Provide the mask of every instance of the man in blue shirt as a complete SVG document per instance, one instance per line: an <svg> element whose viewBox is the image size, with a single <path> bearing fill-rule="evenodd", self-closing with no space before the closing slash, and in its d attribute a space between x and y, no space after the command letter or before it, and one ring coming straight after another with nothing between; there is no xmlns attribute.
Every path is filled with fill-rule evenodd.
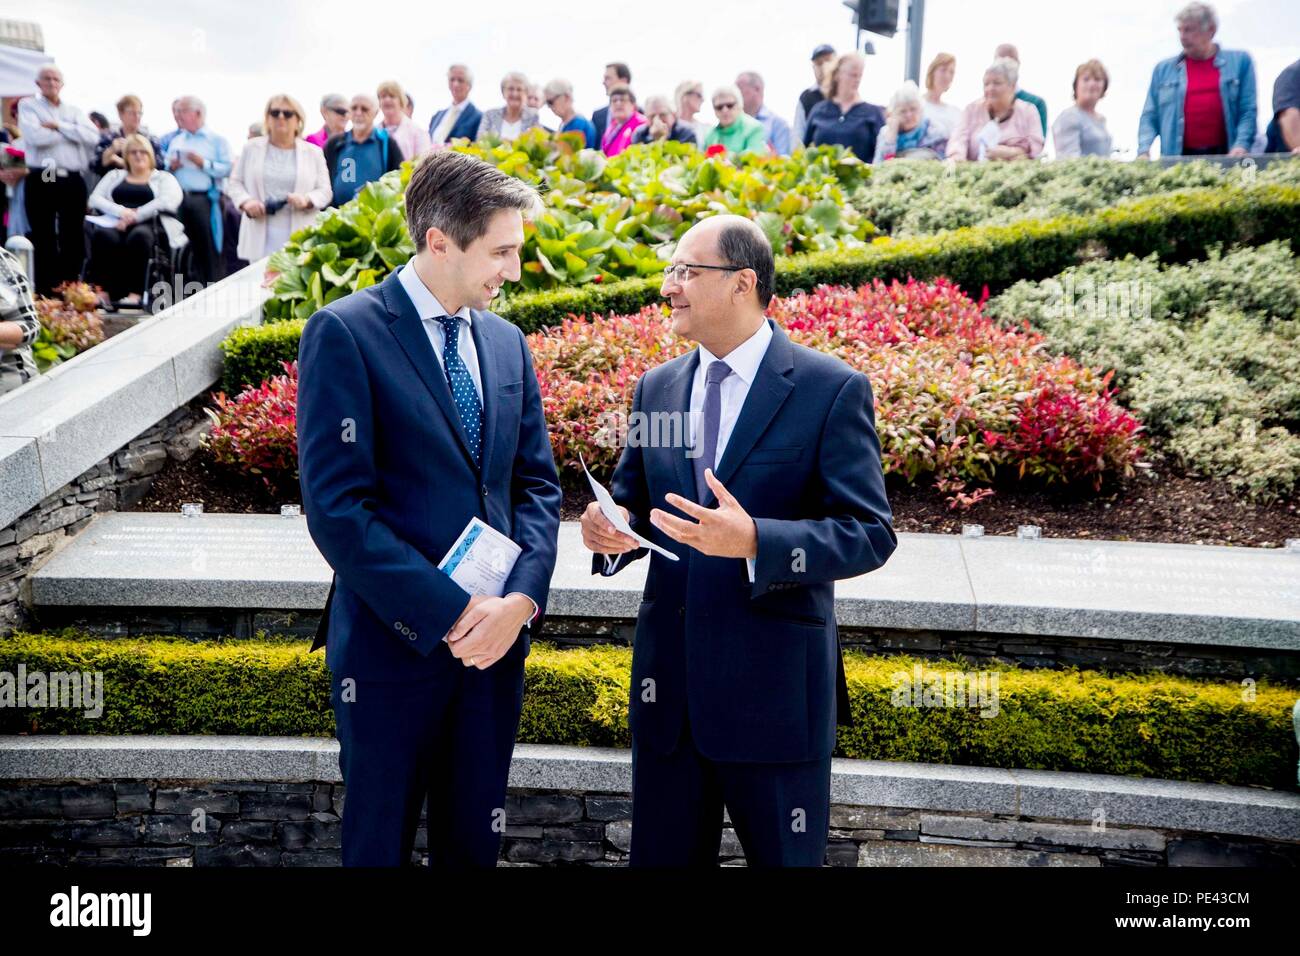
<svg viewBox="0 0 1300 956"><path fill-rule="evenodd" d="M164 162L185 191L179 214L190 243L192 268L198 281L208 283L224 277L224 267L220 254L223 244L223 230L220 201L220 182L228 176L232 167L230 148L225 138L205 128L205 105L194 95L179 98L175 111L179 126L165 148Z"/></svg>
<svg viewBox="0 0 1300 956"><path fill-rule="evenodd" d="M378 111L378 102L371 94L362 93L353 97L350 105L351 129L335 135L326 142L324 152L333 190L333 206L340 206L353 199L365 184L377 180L387 172L399 169L404 158L400 148L389 136L386 130L375 128L374 121Z"/></svg>
<svg viewBox="0 0 1300 956"><path fill-rule="evenodd" d="M745 112L762 123L766 131L768 144L777 155L789 156L792 149L792 133L788 123L765 106L764 99L764 82L760 74L748 70L738 75L736 85L741 92Z"/></svg>

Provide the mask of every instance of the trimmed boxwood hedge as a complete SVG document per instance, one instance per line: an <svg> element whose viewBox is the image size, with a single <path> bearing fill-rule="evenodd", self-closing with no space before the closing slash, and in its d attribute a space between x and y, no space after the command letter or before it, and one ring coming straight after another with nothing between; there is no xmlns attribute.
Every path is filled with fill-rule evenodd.
<svg viewBox="0 0 1300 956"><path fill-rule="evenodd" d="M1262 682L1249 700L1239 684L1160 675L1108 675L1093 671L1032 669L986 663L938 662L903 656L873 656L851 651L844 655L855 726L841 729L836 754L843 757L992 767L1059 770L1294 789L1297 752L1290 719L1296 691ZM103 671L105 712L97 719L86 718L80 709L0 707L0 732L72 734L226 734L332 736L334 729L324 654L308 654L305 640L281 638L197 642L169 637L101 639L70 629L52 634L17 632L0 642L0 670L14 675L20 662L31 672ZM518 742L628 747L627 718L631 649L607 645L567 651L536 641L526 664L526 690ZM893 705L898 672L910 673L920 664L926 677L977 670L997 673L999 712L995 719L982 719L977 709Z"/></svg>
<svg viewBox="0 0 1300 956"><path fill-rule="evenodd" d="M1263 184L1247 188L1215 187L1184 190L1130 201L1100 212L999 225L969 227L921 237L881 240L861 249L810 253L778 258L775 285L779 296L825 284L856 286L874 280L946 277L974 295L986 285L996 291L1018 280L1046 278L1088 259L1157 254L1164 261L1179 262L1200 257L1213 245L1257 244L1287 238L1300 249L1300 187ZM631 314L660 301L661 280L653 277L518 295L509 298L495 310L527 332L560 322L567 314ZM222 344L226 359L222 386L229 395L282 371L280 361L295 361L304 319L238 329Z"/></svg>

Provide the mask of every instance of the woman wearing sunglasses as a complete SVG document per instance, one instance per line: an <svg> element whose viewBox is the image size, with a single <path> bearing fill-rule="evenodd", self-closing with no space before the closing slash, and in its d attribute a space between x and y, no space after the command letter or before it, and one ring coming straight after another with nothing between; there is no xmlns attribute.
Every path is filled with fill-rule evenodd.
<svg viewBox="0 0 1300 956"><path fill-rule="evenodd" d="M267 135L249 139L234 167L227 188L231 200L242 213L237 252L241 259L253 262L281 248L293 232L310 224L318 211L328 206L332 198L332 188L323 152L303 140L304 112L296 100L286 94L279 94L268 100L264 118Z"/></svg>
<svg viewBox="0 0 1300 956"><path fill-rule="evenodd" d="M744 113L742 96L738 87L733 84L726 84L713 91L712 104L718 123L705 137L702 148L706 149L711 146L721 145L730 153L737 154L747 152L768 153L766 130L761 122Z"/></svg>
<svg viewBox="0 0 1300 956"><path fill-rule="evenodd" d="M304 137L304 141L323 149L327 141L333 136L346 130L349 117L349 102L343 95L338 93L330 93L321 98L320 111L324 124L318 131Z"/></svg>

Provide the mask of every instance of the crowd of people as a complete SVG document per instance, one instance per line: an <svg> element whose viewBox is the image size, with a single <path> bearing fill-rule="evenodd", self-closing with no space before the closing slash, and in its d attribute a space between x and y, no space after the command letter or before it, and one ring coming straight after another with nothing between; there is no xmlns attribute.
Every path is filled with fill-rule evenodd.
<svg viewBox="0 0 1300 956"><path fill-rule="evenodd" d="M158 138L144 126L142 101L132 94L119 98L115 125L62 99L63 73L53 64L38 71L35 95L18 100L15 120L0 133L8 161L0 169L5 188L7 234L26 233L35 247L35 291L45 295L62 282L83 277L99 286L105 308L140 305L151 256L187 241L189 280L207 283L276 249L324 208L345 204L365 185L410 159L458 140L513 139L533 129L576 134L584 146L614 157L634 145L673 140L705 149L785 155L802 146L836 144L875 164L906 158L963 161L1013 161L1040 158L1050 130L1056 157L1112 156L1112 136L1098 106L1108 90L1109 74L1097 58L1077 66L1069 105L1050 122L1047 101L1020 85L1020 54L1013 44L1001 44L983 71L981 96L963 107L945 100L956 78L956 57L944 52L932 58L920 84L907 81L882 106L863 98L864 56L820 44L811 53L814 82L798 96L791 124L768 107L763 76L750 70L713 89L708 101L716 122L704 119L705 84L693 78L638 102L629 65L613 61L603 69L604 104L587 118L576 110L573 83L560 77L540 86L515 70L501 77L500 104L482 110L473 102L474 74L466 64L453 64L445 74L451 102L435 111L426 129L414 121L411 94L392 79L350 98L334 92L320 98L321 127L308 132L309 116L299 101L287 94L272 95L238 151L207 126L204 102L194 95L180 96L171 105L175 129ZM1162 155L1244 155L1250 152L1300 152L1300 60L1285 68L1274 83L1272 116L1265 134L1258 134L1254 64L1248 52L1222 49L1214 40L1218 18L1208 3L1192 2L1175 15L1181 51L1156 65L1139 122L1138 154L1146 158L1158 139ZM543 121L543 105L560 122L554 130ZM0 321L0 356L8 338Z"/></svg>

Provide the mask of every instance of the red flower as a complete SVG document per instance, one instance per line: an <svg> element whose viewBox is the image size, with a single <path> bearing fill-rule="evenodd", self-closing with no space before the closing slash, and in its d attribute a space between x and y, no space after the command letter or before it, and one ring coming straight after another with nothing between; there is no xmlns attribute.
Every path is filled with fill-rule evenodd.
<svg viewBox="0 0 1300 956"><path fill-rule="evenodd" d="M714 144L707 147L706 152L706 157L712 157L718 155L725 154L726 150L725 146L721 144Z"/></svg>

